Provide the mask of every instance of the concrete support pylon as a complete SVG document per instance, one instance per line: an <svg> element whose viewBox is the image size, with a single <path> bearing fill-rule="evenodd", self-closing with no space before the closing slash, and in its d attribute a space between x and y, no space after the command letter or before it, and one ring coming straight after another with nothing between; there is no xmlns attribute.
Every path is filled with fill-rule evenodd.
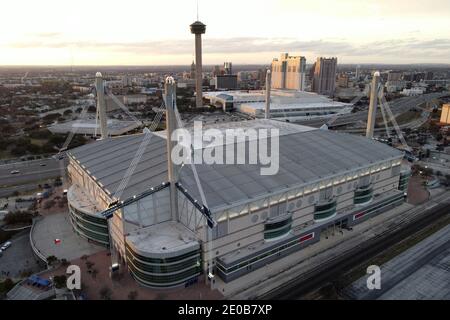
<svg viewBox="0 0 450 320"><path fill-rule="evenodd" d="M175 80L171 77L167 77L165 82L165 86L164 97L166 109L166 118L167 146L168 177L170 185L170 206L172 221L178 221L177 193L177 189L175 184L177 183L178 179L172 158L172 151L176 142L172 138L173 133L176 129L176 118L175 114L176 100L176 85Z"/></svg>
<svg viewBox="0 0 450 320"><path fill-rule="evenodd" d="M372 83L371 85L370 102L367 122L366 137L370 139L373 139L375 125L376 119L376 114L378 103L378 88L380 80L380 74L378 71L374 73Z"/></svg>

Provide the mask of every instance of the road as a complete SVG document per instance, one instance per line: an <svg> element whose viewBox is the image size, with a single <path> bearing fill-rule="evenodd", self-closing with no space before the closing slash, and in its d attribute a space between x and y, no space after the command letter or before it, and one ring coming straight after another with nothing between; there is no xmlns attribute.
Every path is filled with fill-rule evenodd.
<svg viewBox="0 0 450 320"><path fill-rule="evenodd" d="M413 129L414 129L418 128L425 124L428 120L430 115L430 113L424 111L419 118L415 119L410 122L399 125L397 126L402 130L406 128ZM336 131L348 133L352 133L356 134L360 133L364 133L366 132L366 128L360 128L356 129L345 129L341 130L337 129ZM374 129L374 132L379 133L379 132L384 133L386 133L386 129L383 125L383 127ZM390 132L396 128L392 126L391 122L388 123L388 124L388 131Z"/></svg>
<svg viewBox="0 0 450 320"><path fill-rule="evenodd" d="M426 94L421 96L413 97L405 97L395 100L389 102L389 105L394 115L398 115L407 111L414 107L417 107L421 104L425 102L429 102L434 99L439 98L450 94L446 92L444 93L434 93ZM359 121L366 121L368 116L368 110L353 113L340 116L334 123L333 126L339 126L348 124L352 124ZM300 124L315 127L319 127L324 124L330 119L315 119L297 122Z"/></svg>
<svg viewBox="0 0 450 320"><path fill-rule="evenodd" d="M34 183L26 184L17 186L13 186L3 187L0 188L0 198L3 198L13 196L16 191L20 193L22 193L36 190L38 187L38 183L36 182Z"/></svg>
<svg viewBox="0 0 450 320"><path fill-rule="evenodd" d="M58 160L52 159L46 159L35 161L25 161L12 164L2 165L0 167L0 194L5 187L17 186L36 181L41 181L46 179L55 178L61 175ZM21 173L15 174L11 174L11 170L17 170Z"/></svg>

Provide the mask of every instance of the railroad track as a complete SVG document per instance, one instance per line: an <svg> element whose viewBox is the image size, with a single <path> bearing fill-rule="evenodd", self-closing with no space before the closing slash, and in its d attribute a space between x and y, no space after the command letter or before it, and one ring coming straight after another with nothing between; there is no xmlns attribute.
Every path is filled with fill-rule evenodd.
<svg viewBox="0 0 450 320"><path fill-rule="evenodd" d="M311 271L303 274L293 280L289 283L258 297L258 299L267 300L276 300L297 299L304 295L317 289L328 283L333 282L346 271L364 262L382 252L389 247L414 234L445 215L450 213L450 207L448 203L444 202L436 205L417 217L412 218L406 217L393 227L360 244L360 245L344 252L339 258L335 258L323 264Z"/></svg>

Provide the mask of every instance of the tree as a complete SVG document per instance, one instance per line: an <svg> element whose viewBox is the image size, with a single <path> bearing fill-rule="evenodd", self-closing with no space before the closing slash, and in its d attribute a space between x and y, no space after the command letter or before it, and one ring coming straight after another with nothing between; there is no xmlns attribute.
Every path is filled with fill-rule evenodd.
<svg viewBox="0 0 450 320"><path fill-rule="evenodd" d="M50 124L52 123L60 117L60 114L58 113L51 113L49 114L48 114L42 118L44 124Z"/></svg>
<svg viewBox="0 0 450 320"><path fill-rule="evenodd" d="M9 139L5 139L4 137L0 137L0 150L6 150L8 146L11 142L11 140Z"/></svg>
<svg viewBox="0 0 450 320"><path fill-rule="evenodd" d="M136 291L130 291L128 295L128 299L131 300L136 300L137 296L138 296L138 292Z"/></svg>
<svg viewBox="0 0 450 320"><path fill-rule="evenodd" d="M90 261L87 261L85 262L87 269L90 269L96 264Z"/></svg>
<svg viewBox="0 0 450 320"><path fill-rule="evenodd" d="M67 279L66 275L57 275L53 277L53 281L55 285L56 288L59 289L66 288Z"/></svg>
<svg viewBox="0 0 450 320"><path fill-rule="evenodd" d="M117 272L113 272L111 278L114 281L119 281L123 278L123 274L121 272L115 271Z"/></svg>
<svg viewBox="0 0 450 320"><path fill-rule="evenodd" d="M43 208L47 210L53 207L54 205L55 207L56 202L53 200L49 200L45 202Z"/></svg>
<svg viewBox="0 0 450 320"><path fill-rule="evenodd" d="M41 129L43 130L39 130L30 132L29 136L32 138L37 139L49 139L52 135L52 133L47 129Z"/></svg>
<svg viewBox="0 0 450 320"><path fill-rule="evenodd" d="M25 211L27 212L11 212L5 215L3 221L8 225L16 224L20 223L27 224L31 224L32 222L33 215L31 212Z"/></svg>
<svg viewBox="0 0 450 320"><path fill-rule="evenodd" d="M155 300L164 300L168 297L167 296L166 294L161 292L162 293L158 293L155 298Z"/></svg>
<svg viewBox="0 0 450 320"><path fill-rule="evenodd" d="M5 294L11 290L15 285L14 281L12 279L8 278L1 282L0 283L0 295Z"/></svg>
<svg viewBox="0 0 450 320"><path fill-rule="evenodd" d="M428 177L432 175L433 173L433 169L429 168L424 168L423 171L424 176Z"/></svg>
<svg viewBox="0 0 450 320"><path fill-rule="evenodd" d="M44 153L52 153L56 152L55 146L54 144L50 142L46 142L41 148L41 151Z"/></svg>
<svg viewBox="0 0 450 320"><path fill-rule="evenodd" d="M8 123L1 123L0 125L0 129L3 134L10 135L14 134L17 131L15 127Z"/></svg>
<svg viewBox="0 0 450 320"><path fill-rule="evenodd" d="M58 201L58 207L60 208L64 208L64 207L66 203L63 199L62 199Z"/></svg>
<svg viewBox="0 0 450 320"><path fill-rule="evenodd" d="M64 135L57 134L50 136L49 142L53 143L55 145L61 145L65 142L66 138Z"/></svg>
<svg viewBox="0 0 450 320"><path fill-rule="evenodd" d="M63 258L62 260L61 258L61 265L65 267L69 266L70 265L70 261L66 260L68 259Z"/></svg>
<svg viewBox="0 0 450 320"><path fill-rule="evenodd" d="M53 255L51 255L47 257L47 262L50 266L51 265L58 261L58 259Z"/></svg>
<svg viewBox="0 0 450 320"><path fill-rule="evenodd" d="M95 279L96 279L97 274L99 273L97 269L92 269L91 274L92 278Z"/></svg>
<svg viewBox="0 0 450 320"><path fill-rule="evenodd" d="M82 136L80 135L76 135L72 140L69 146L69 148L75 148L77 147L85 144L87 140Z"/></svg>
<svg viewBox="0 0 450 320"><path fill-rule="evenodd" d="M103 300L111 300L112 291L111 290L109 287L105 286L99 291L100 297Z"/></svg>
<svg viewBox="0 0 450 320"><path fill-rule="evenodd" d="M11 149L11 154L18 157L22 156L26 154L26 148L24 146L18 145Z"/></svg>

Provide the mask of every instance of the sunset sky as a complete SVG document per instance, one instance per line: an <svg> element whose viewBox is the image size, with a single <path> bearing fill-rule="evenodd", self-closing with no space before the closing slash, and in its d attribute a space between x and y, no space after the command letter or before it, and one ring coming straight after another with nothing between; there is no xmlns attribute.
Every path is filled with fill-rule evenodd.
<svg viewBox="0 0 450 320"><path fill-rule="evenodd" d="M268 63L282 52L305 55L309 64L318 56L337 56L340 63L450 63L450 0L442 0L279 0L199 0L199 19L208 26L203 39L204 51L204 64L218 64L228 60L238 64ZM76 65L139 65L190 64L193 58L194 42L189 30L189 24L196 20L196 0L130 0L126 1L106 0L79 0L75 1L55 0L15 0L2 3L2 17L0 21L0 65L68 65L72 63Z"/></svg>

